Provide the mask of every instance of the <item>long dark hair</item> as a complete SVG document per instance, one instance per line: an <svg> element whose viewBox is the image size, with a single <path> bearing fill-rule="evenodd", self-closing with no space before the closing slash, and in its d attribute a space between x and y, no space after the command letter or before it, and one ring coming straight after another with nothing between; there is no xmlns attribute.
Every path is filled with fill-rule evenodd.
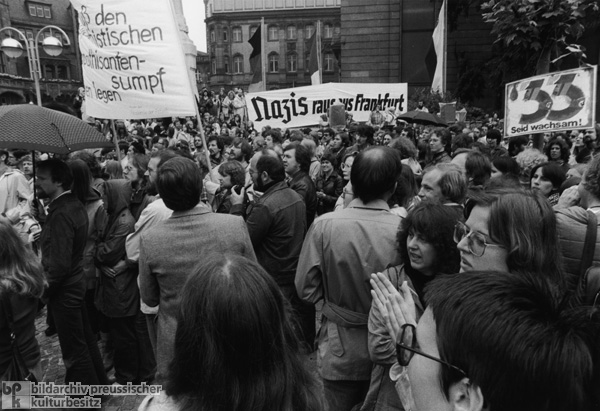
<svg viewBox="0 0 600 411"><path fill-rule="evenodd" d="M273 279L256 263L240 256L215 254L208 256L192 273L183 290L174 347L174 356L169 366L165 392L176 401L181 409L237 411L248 410L316 410L320 408L318 393L312 377L298 357L298 340L293 329L290 307Z"/></svg>
<svg viewBox="0 0 600 411"><path fill-rule="evenodd" d="M68 164L73 176L73 182L71 188L72 193L78 198L81 203L85 205L93 192L92 191L92 174L87 164L82 160L78 159L69 160Z"/></svg>

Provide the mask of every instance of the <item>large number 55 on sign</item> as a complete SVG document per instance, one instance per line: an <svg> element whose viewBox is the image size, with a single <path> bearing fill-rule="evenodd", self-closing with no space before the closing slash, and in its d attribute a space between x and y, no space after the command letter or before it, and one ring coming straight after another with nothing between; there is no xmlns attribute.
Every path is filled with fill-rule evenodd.
<svg viewBox="0 0 600 411"><path fill-rule="evenodd" d="M590 128L594 126L595 122L597 66L591 66L583 68L563 71L533 77L506 84L505 93L505 135L510 136L566 130Z"/></svg>

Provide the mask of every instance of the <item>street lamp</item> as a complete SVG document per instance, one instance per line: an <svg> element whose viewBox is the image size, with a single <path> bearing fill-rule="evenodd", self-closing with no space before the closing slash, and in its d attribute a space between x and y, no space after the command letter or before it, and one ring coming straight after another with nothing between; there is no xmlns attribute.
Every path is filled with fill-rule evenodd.
<svg viewBox="0 0 600 411"><path fill-rule="evenodd" d="M42 28L35 37L28 39L22 31L12 27L5 27L0 30L0 34L4 31L14 32L18 34L25 44L25 49L20 41L11 37L4 38L0 43L0 50L6 54L8 58L17 58L21 56L24 50L26 51L30 69L30 74L34 81L36 90L37 104L41 107L41 94L39 81L41 77L41 70L38 46L41 33L46 30L50 30L50 36L46 37L42 40L42 47L47 54L54 57L60 55L63 49L63 45L61 41L52 35L52 29L59 31L62 35L67 46L71 45L67 34L57 26L50 25Z"/></svg>

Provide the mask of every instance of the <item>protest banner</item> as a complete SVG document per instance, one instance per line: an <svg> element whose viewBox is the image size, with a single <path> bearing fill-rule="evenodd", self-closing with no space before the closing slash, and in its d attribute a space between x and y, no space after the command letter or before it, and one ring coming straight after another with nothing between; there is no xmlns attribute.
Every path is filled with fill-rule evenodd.
<svg viewBox="0 0 600 411"><path fill-rule="evenodd" d="M565 130L590 128L594 127L595 117L597 66L590 66L581 68L540 75L506 84L505 91L505 134L509 137L528 134L561 131Z"/></svg>
<svg viewBox="0 0 600 411"><path fill-rule="evenodd" d="M263 126L268 125L274 128L291 128L315 125L322 121L322 116L327 115L331 106L336 103L340 103L344 105L346 111L353 115L353 120L359 122L367 121L371 112L379 105L382 112L392 107L397 115L406 112L408 99L406 83L396 83L392 84L378 83L328 83L319 85L252 93L246 94L246 101L249 120L253 122L256 129L260 130Z"/></svg>
<svg viewBox="0 0 600 411"><path fill-rule="evenodd" d="M98 118L114 119L119 118L136 119L173 116L192 116L196 114L195 101L184 57L183 49L170 0L70 0L79 18L79 42L82 60L85 94L86 114Z"/></svg>

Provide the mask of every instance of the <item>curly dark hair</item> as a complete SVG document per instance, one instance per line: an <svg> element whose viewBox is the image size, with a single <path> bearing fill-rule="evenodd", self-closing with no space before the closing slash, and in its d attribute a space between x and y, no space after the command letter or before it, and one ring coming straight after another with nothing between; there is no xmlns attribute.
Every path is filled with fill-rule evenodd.
<svg viewBox="0 0 600 411"><path fill-rule="evenodd" d="M554 138L548 142L545 148L544 152L550 161L551 159L551 150L552 146L557 145L561 148L561 155L560 159L566 164L568 164L570 156L570 151L568 145L562 138L558 137L559 138Z"/></svg>
<svg viewBox="0 0 600 411"><path fill-rule="evenodd" d="M419 204L408 213L407 217L402 220L397 236L400 254L406 271L409 276L415 272L410 263L407 247L407 239L410 231L416 233L425 241L429 243L434 247L436 255L434 267L434 272L450 274L458 272L460 267L460 253L453 238L454 228L457 222L464 220L461 211L457 208L426 201Z"/></svg>

